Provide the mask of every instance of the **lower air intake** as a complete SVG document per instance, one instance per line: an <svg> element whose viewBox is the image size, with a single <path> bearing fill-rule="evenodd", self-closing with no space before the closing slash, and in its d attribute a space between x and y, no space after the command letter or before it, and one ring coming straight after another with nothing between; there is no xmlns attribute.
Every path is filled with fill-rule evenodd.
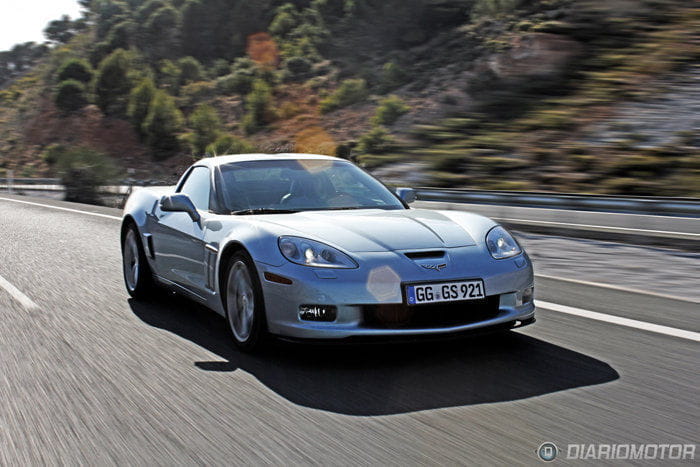
<svg viewBox="0 0 700 467"><path fill-rule="evenodd" d="M362 307L363 313L363 326L367 328L394 329L431 328L451 327L475 323L497 317L500 299L497 294L483 299L469 301L408 306L402 304L380 305L366 305Z"/></svg>

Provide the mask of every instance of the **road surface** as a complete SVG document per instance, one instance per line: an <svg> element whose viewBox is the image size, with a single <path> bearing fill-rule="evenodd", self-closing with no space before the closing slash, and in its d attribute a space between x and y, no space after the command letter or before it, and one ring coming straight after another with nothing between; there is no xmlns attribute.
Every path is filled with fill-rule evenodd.
<svg viewBox="0 0 700 467"><path fill-rule="evenodd" d="M334 464L416 465L421 464L541 464L534 451L544 442L554 442L561 448L574 443L697 443L700 436L699 303L551 278L537 279L538 301L630 320L625 325L539 308L537 324L508 334L447 342L404 345L302 346L278 343L258 355L243 355L232 346L223 319L181 298L164 296L156 302L133 302L125 292L121 276L118 211L46 200L35 201L64 209L8 201L4 196L0 205L0 465L57 464ZM680 337L643 328L647 323L687 333Z"/></svg>

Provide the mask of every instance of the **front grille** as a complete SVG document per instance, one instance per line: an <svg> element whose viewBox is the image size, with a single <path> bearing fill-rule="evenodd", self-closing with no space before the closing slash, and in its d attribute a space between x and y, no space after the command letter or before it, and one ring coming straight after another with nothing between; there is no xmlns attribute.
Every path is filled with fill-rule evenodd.
<svg viewBox="0 0 700 467"><path fill-rule="evenodd" d="M497 294L483 299L459 302L452 302L410 306L402 304L376 305L366 305L362 306L363 314L363 326L367 328L398 329L452 327L474 323L493 318L498 315L500 298Z"/></svg>

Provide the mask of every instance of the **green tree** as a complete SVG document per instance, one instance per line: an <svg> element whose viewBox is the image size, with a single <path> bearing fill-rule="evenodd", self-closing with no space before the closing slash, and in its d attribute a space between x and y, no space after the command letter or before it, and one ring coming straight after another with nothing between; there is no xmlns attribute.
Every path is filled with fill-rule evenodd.
<svg viewBox="0 0 700 467"><path fill-rule="evenodd" d="M58 70L58 81L60 82L68 80L75 80L85 84L90 83L93 77L93 69L87 60L75 58L65 60Z"/></svg>
<svg viewBox="0 0 700 467"><path fill-rule="evenodd" d="M129 49L133 42L134 31L138 28L135 22L131 20L125 20L115 24L109 31L104 41L107 50L111 52L112 51L120 48L125 49Z"/></svg>
<svg viewBox="0 0 700 467"><path fill-rule="evenodd" d="M173 58L180 55L180 28L182 18L180 12L171 6L165 6L155 11L147 18L139 35L139 44L142 51L153 60L157 60L165 58Z"/></svg>
<svg viewBox="0 0 700 467"><path fill-rule="evenodd" d="M205 61L214 58L220 58L215 51L216 29L218 25L216 15L221 15L222 12L212 11L206 3L200 0L188 0L182 8L182 21L181 26L182 48L184 54L195 57L199 60Z"/></svg>
<svg viewBox="0 0 700 467"><path fill-rule="evenodd" d="M178 133L182 130L184 119L183 115L176 106L173 98L163 91L158 90L155 95L151 103L146 119L143 124L143 130L146 137L146 141L153 150L154 156L158 159L165 159L173 155L179 148Z"/></svg>
<svg viewBox="0 0 700 467"><path fill-rule="evenodd" d="M198 154L204 154L207 147L217 139L221 132L222 125L218 115L215 109L209 105L205 104L201 104L195 110L190 117L190 126L194 132L193 142L194 147Z"/></svg>
<svg viewBox="0 0 700 467"><path fill-rule="evenodd" d="M141 6L137 8L136 12L135 17L140 18L146 18L150 17L153 13L161 8L168 6L166 2L162 0L149 0L144 2Z"/></svg>
<svg viewBox="0 0 700 467"><path fill-rule="evenodd" d="M276 13L268 29L271 33L279 38L284 38L299 25L299 14L294 4L290 3L287 3L277 8Z"/></svg>
<svg viewBox="0 0 700 467"><path fill-rule="evenodd" d="M76 80L67 80L59 83L55 96L55 105L61 110L65 112L72 112L80 109L86 106L88 103L84 84Z"/></svg>
<svg viewBox="0 0 700 467"><path fill-rule="evenodd" d="M151 103L156 93L156 87L151 78L144 78L137 86L133 88L129 96L127 114L134 127L141 136L145 136L143 132L143 125L147 117Z"/></svg>
<svg viewBox="0 0 700 467"><path fill-rule="evenodd" d="M75 35L84 30L87 26L86 22L82 19L78 19L74 21L67 15L63 15L60 19L51 21L44 30L44 35L48 41L57 44L64 44L70 41Z"/></svg>
<svg viewBox="0 0 700 467"><path fill-rule="evenodd" d="M131 62L131 58L128 52L122 49L118 49L105 58L98 67L95 87L96 103L106 115L120 117L124 116L126 112L127 101L131 88L131 83L129 77Z"/></svg>
<svg viewBox="0 0 700 467"><path fill-rule="evenodd" d="M246 105L247 113L244 118L242 123L245 131L250 134L256 132L272 119L273 114L272 103L272 91L270 87L265 81L258 79L253 84L251 92L246 97Z"/></svg>
<svg viewBox="0 0 700 467"><path fill-rule="evenodd" d="M96 38L101 41L105 39L111 28L116 24L122 21L129 19L129 5L123 1L113 0L94 0L91 4L90 9L95 14Z"/></svg>

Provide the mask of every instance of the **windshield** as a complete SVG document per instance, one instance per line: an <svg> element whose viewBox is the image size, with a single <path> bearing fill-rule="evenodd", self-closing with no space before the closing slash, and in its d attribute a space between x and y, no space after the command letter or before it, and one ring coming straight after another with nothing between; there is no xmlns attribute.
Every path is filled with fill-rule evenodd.
<svg viewBox="0 0 700 467"><path fill-rule="evenodd" d="M226 209L232 213L249 214L271 212L289 212L311 210L355 209L367 209L374 208L391 210L405 209L397 197L378 181L353 164L344 161L301 159L299 160L266 160L237 162L223 165L219 167L218 179Z"/></svg>

